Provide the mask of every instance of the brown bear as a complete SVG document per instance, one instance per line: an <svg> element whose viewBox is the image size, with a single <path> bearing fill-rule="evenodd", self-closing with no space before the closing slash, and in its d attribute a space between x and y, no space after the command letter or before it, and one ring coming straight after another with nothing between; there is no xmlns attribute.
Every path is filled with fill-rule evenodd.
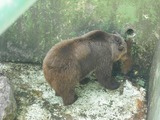
<svg viewBox="0 0 160 120"><path fill-rule="evenodd" d="M43 67L44 75L49 84L53 87L57 95L62 97L64 105L69 105L76 101L77 97L75 93L75 88L76 84L82 80L86 75L93 71L94 71L99 83L106 88L111 90L115 89L119 87L119 83L115 81L111 78L112 68L113 62L123 58L127 52L127 45L123 38L122 37L117 35L104 32L99 30L95 30L88 33L79 37L73 39L67 40L62 41L52 47L49 51L44 59L43 63Z"/></svg>

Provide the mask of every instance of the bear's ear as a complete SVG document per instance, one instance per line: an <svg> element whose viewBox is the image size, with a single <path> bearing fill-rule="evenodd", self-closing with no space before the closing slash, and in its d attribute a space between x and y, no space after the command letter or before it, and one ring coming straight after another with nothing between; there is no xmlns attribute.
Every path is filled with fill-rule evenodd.
<svg viewBox="0 0 160 120"><path fill-rule="evenodd" d="M125 37L126 39L130 38L134 38L136 35L135 30L131 28L128 28L125 32Z"/></svg>

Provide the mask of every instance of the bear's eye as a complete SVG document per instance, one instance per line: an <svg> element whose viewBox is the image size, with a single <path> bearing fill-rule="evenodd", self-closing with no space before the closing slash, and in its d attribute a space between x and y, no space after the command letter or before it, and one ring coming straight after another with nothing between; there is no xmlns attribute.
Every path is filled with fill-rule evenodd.
<svg viewBox="0 0 160 120"><path fill-rule="evenodd" d="M117 38L117 39L114 40L117 42L121 41Z"/></svg>
<svg viewBox="0 0 160 120"><path fill-rule="evenodd" d="M119 45L122 44L121 40L118 38L115 39L115 40Z"/></svg>

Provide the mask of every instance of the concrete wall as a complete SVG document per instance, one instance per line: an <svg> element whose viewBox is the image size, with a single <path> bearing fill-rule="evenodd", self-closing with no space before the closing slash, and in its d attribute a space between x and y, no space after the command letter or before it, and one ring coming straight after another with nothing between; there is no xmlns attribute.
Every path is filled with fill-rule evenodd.
<svg viewBox="0 0 160 120"><path fill-rule="evenodd" d="M157 47L154 57L151 71L149 84L148 95L149 95L148 98L149 98L148 101L148 120L160 120L160 52L159 54L160 48L160 40L159 43L158 42Z"/></svg>
<svg viewBox="0 0 160 120"><path fill-rule="evenodd" d="M44 57L48 50L56 43L64 39L66 39L81 35L87 32L92 30L99 29L110 32L116 31L122 34L127 26L133 26L136 31L136 36L135 40L137 43L133 50L134 58L133 56L135 66L138 67L138 74L146 76L148 78L150 67L154 52L155 45L157 41L156 37L159 33L160 29L160 16L159 18L160 13L159 9L160 1L147 0L143 1L133 0L100 0L102 1L94 0L66 0L39 0L24 14L4 33L0 37L0 61L24 62L33 63L39 63L41 64Z"/></svg>
<svg viewBox="0 0 160 120"><path fill-rule="evenodd" d="M150 62L152 58L153 52L153 48L155 44L155 35L159 29L158 24L160 20L159 15L160 14L159 7L160 3L159 1L147 0L143 1L135 0L103 0L99 1L95 0L66 0L39 0L12 25L4 34L0 36L0 61L26 62L36 62L41 63L46 53L50 48L54 44L61 40L81 35L91 30L98 29L104 30L109 32L116 31L123 33L125 27L129 25L133 26L136 30L137 33L136 40L140 47L138 55L135 50L136 56L136 60L137 64L140 63L145 65L145 69L150 67ZM145 58L147 59L137 59L137 57ZM143 45L145 48L141 49ZM140 54L143 52L145 54Z"/></svg>

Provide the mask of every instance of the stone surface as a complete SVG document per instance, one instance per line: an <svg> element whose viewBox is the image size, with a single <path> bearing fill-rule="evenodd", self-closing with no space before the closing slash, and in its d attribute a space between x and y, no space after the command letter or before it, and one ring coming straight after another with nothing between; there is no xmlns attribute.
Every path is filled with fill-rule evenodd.
<svg viewBox="0 0 160 120"><path fill-rule="evenodd" d="M0 120L13 120L15 118L16 114L16 108L17 108L15 99L13 93L13 91L10 85L8 78L2 75L0 75Z"/></svg>
<svg viewBox="0 0 160 120"><path fill-rule="evenodd" d="M1 64L3 71L11 80L14 86L15 90L15 96L18 106L18 111L17 115L16 120L144 120L146 116L146 111L145 96L146 92L144 88L140 87L133 86L129 81L122 77L118 79L124 81L119 89L112 91L104 89L98 82L92 79L87 84L81 85L77 85L76 92L78 96L78 100L73 104L68 106L63 106L62 98L55 96L55 92L48 84L45 80L43 74L41 66L28 64L23 64L8 63L4 64Z"/></svg>

